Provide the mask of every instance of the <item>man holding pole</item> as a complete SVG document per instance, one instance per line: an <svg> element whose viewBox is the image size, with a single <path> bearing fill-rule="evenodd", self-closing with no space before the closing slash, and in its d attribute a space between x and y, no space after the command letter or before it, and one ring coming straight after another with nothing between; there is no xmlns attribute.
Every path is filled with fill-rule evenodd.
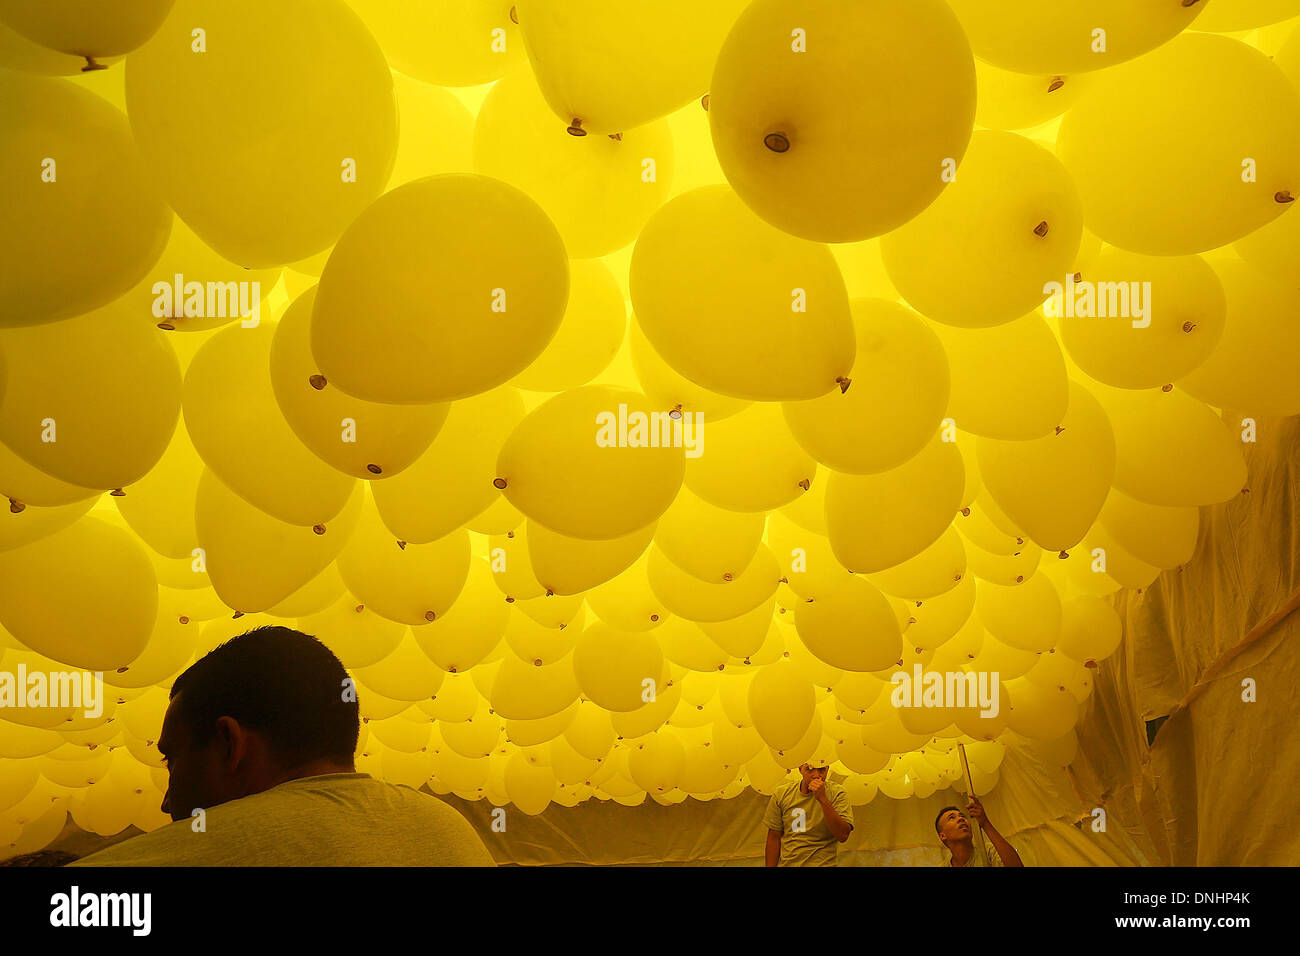
<svg viewBox="0 0 1300 956"><path fill-rule="evenodd" d="M955 806L942 808L935 820L935 828L941 841L951 854L948 867L1022 867L1023 863L1016 851L989 821L979 800L972 793L965 813ZM978 851L975 847L970 819L974 819L982 831L987 834L996 852L996 857L989 858L981 840Z"/></svg>

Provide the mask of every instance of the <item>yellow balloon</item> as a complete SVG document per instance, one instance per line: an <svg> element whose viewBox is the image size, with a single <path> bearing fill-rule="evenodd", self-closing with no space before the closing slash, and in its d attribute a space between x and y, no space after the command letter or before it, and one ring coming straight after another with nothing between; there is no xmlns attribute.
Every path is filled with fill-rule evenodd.
<svg viewBox="0 0 1300 956"><path fill-rule="evenodd" d="M1001 325L972 330L937 324L933 326L946 351L952 376L948 412L956 428L982 437L1021 441L1040 437L1053 429L1065 412L1069 398L1069 384L1060 346L1049 325L1035 312Z"/></svg>
<svg viewBox="0 0 1300 956"><path fill-rule="evenodd" d="M1111 247L1101 254L1080 284L1067 279L1058 295L1054 294L1045 307L1046 314L1059 318L1062 343L1078 366L1098 381L1121 388L1140 389L1171 383L1203 363L1223 335L1227 305L1223 287L1211 266L1199 257L1148 257Z"/></svg>
<svg viewBox="0 0 1300 956"><path fill-rule="evenodd" d="M747 705L755 729L769 747L779 749L794 747L809 729L815 713L815 695L812 686L796 674L793 666L786 662L761 668L748 687Z"/></svg>
<svg viewBox="0 0 1300 956"><path fill-rule="evenodd" d="M556 781L549 767L539 766L531 762L523 752L516 752L510 756L505 773L505 787L511 802L516 808L529 815L540 815L551 802L556 790Z"/></svg>
<svg viewBox="0 0 1300 956"><path fill-rule="evenodd" d="M570 264L570 292L563 320L555 336L540 355L510 382L517 387L538 391L559 391L587 384L609 365L622 345L627 323L626 303L616 281L606 265L601 260L572 260Z"/></svg>
<svg viewBox="0 0 1300 956"><path fill-rule="evenodd" d="M970 46L946 2L923 0L900 5L883 0L755 0L742 13L719 52L709 90L709 115L719 162L737 193L756 214L791 235L828 242L857 241L886 233L922 212L943 190L942 164L959 161L971 136L976 102L976 80Z"/></svg>
<svg viewBox="0 0 1300 956"><path fill-rule="evenodd" d="M8 382L0 407L0 437L10 450L58 480L88 488L119 489L145 475L161 457L176 426L180 402L180 372L176 357L161 332L134 321L126 309L117 303L71 320L0 331L0 344L7 356Z"/></svg>
<svg viewBox="0 0 1300 956"><path fill-rule="evenodd" d="M116 499L119 512L136 534L158 554L166 557L190 560L197 543L195 527L194 506L198 483L204 467L184 427L177 427L172 435L171 441L163 455L149 472L126 488L126 494Z"/></svg>
<svg viewBox="0 0 1300 956"><path fill-rule="evenodd" d="M0 176L6 183L6 225L0 240L0 257L7 265L0 279L0 326L31 325L75 316L100 307L129 291L158 259L166 245L171 218L158 189L137 152L126 117L95 95L61 79L33 76L0 70ZM31 10L50 8L46 3Z"/></svg>
<svg viewBox="0 0 1300 956"><path fill-rule="evenodd" d="M582 694L587 699L612 712L631 712L655 702L662 696L667 686L666 667L661 649L654 635L649 633L621 631L602 623L595 623L584 631L573 650L572 669Z"/></svg>
<svg viewBox="0 0 1300 956"><path fill-rule="evenodd" d="M1283 282L1247 264L1229 260L1216 260L1213 265L1227 295L1227 316L1222 335L1204 361L1176 381L1179 388L1209 404L1277 415L1300 414L1300 376L1294 375L1294 357L1300 353L1300 329L1294 319L1300 309L1300 293L1295 282Z"/></svg>
<svg viewBox="0 0 1300 956"><path fill-rule="evenodd" d="M1068 408L1053 432L1030 441L1006 441L980 437L976 443L980 472L991 498L1037 545L1054 552L1071 548L1083 537L1103 505L1116 469L1115 437L1105 411L1094 396L1075 382L1071 382Z"/></svg>
<svg viewBox="0 0 1300 956"><path fill-rule="evenodd" d="M309 527L287 523L258 509L229 489L211 469L206 469L199 481L195 502L195 522L198 547L202 549L202 559L216 591L227 605L240 612L261 612L273 606L306 584L335 559L354 531L362 508L364 489L357 484L343 508L328 522Z"/></svg>
<svg viewBox="0 0 1300 956"><path fill-rule="evenodd" d="M1075 725L1078 715L1078 703L1069 690L1056 687L1043 687L1023 677L1003 684L1002 691L1010 700L1007 716L1007 725L1017 733L1034 740L1055 740L1069 732Z"/></svg>
<svg viewBox="0 0 1300 956"><path fill-rule="evenodd" d="M542 210L527 195L502 182L475 175L447 175L418 180L384 195L355 220L339 240L322 275L312 315L311 346L322 373L344 392L373 402L426 403L476 395L511 378L539 355L560 324L568 292L568 262L558 232Z"/></svg>
<svg viewBox="0 0 1300 956"><path fill-rule="evenodd" d="M1160 568L1169 569L1184 564L1192 558L1198 538L1200 518L1199 508L1194 506L1168 507L1144 503L1112 487L1097 522L1138 559Z"/></svg>
<svg viewBox="0 0 1300 956"><path fill-rule="evenodd" d="M605 386L589 386L562 393L539 406L521 422L500 450L496 483L511 503L531 519L563 535L604 541L626 535L656 520L669 506L680 488L685 468L683 441L687 437L681 421L653 408L643 394Z"/></svg>
<svg viewBox="0 0 1300 956"><path fill-rule="evenodd" d="M88 65L85 58L77 55L60 53L38 43L7 25L0 15L0 63L6 69L51 76L57 75L73 77L84 75L80 72ZM118 57L96 60L102 67L118 61Z"/></svg>
<svg viewBox="0 0 1300 956"><path fill-rule="evenodd" d="M392 700L409 702L428 698L437 692L445 676L445 672L430 660L421 650L408 629L397 647L377 663L356 670L357 679L364 687L358 698L363 697L365 688Z"/></svg>
<svg viewBox="0 0 1300 956"><path fill-rule="evenodd" d="M71 526L25 546L0 551L0 624L26 647L66 665L90 670L109 671L128 664L143 652L154 626L158 606L157 579L146 552L129 532L89 514Z"/></svg>
<svg viewBox="0 0 1300 956"><path fill-rule="evenodd" d="M561 621L554 624L538 622L521 610L512 611L504 633L505 640L514 654L524 661L538 667L559 662L572 651L585 622L585 612L580 605L568 621Z"/></svg>
<svg viewBox="0 0 1300 956"><path fill-rule="evenodd" d="M615 138L601 135L571 136L551 113L531 71L517 71L497 82L483 103L474 128L474 165L477 172L513 184L534 199L554 222L571 257L582 259L605 255L631 243L652 214L666 200L675 165L672 133L665 119L632 128Z"/></svg>
<svg viewBox="0 0 1300 956"><path fill-rule="evenodd" d="M1003 69L977 57L975 63L979 96L976 108L976 123L987 128L1006 130L1023 130L1042 125L1068 109L1088 86L1090 78L1085 74L1057 75L1021 73Z"/></svg>
<svg viewBox="0 0 1300 956"><path fill-rule="evenodd" d="M1121 390L1098 386L1093 391L1106 411L1114 432L1116 455L1114 486L1137 500L1164 506L1196 506L1218 503L1238 496L1247 476L1240 434L1204 403L1177 389Z"/></svg>
<svg viewBox="0 0 1300 956"><path fill-rule="evenodd" d="M1083 664L1102 660L1111 655L1118 647L1122 638L1122 624L1116 611L1109 603L1095 596L1080 596L1062 602L1062 629L1060 639L1056 646L1056 650Z"/></svg>
<svg viewBox="0 0 1300 956"><path fill-rule="evenodd" d="M976 132L952 184L927 210L881 239L881 252L891 280L909 304L932 320L962 327L984 327L1008 322L1040 305L1047 296L1045 283L1062 281L1073 265L1080 244L1083 216L1079 196L1065 168L1049 150L1018 134L996 131Z"/></svg>
<svg viewBox="0 0 1300 956"><path fill-rule="evenodd" d="M721 423L700 425L697 442L686 469L686 487L706 502L730 511L754 513L784 506L804 495L816 479L817 465L811 456L794 439L778 405L770 401L754 404Z"/></svg>
<svg viewBox="0 0 1300 956"><path fill-rule="evenodd" d="M465 583L470 563L469 535L463 531L456 531L430 544L401 543L383 524L376 510L367 502L362 507L359 523L338 554L337 563L339 572L350 593L376 613L400 623L420 626L436 620L452 607Z"/></svg>
<svg viewBox="0 0 1300 956"><path fill-rule="evenodd" d="M325 463L298 439L278 408L269 369L268 357L275 334L274 324L263 322L254 327L231 326L215 333L197 352L186 371L183 393L184 423L198 453L223 483L257 508L285 522L309 526L327 522L338 514L358 484L356 480Z"/></svg>
<svg viewBox="0 0 1300 956"><path fill-rule="evenodd" d="M956 527L951 525L934 542L916 555L888 569L869 575L870 582L887 594L915 602L941 595L957 587L963 580L967 568L966 549L961 536Z"/></svg>
<svg viewBox="0 0 1300 956"><path fill-rule="evenodd" d="M950 5L970 39L975 55L1005 69L1024 73L1057 74L1101 70L1155 49L1186 28L1206 6L1202 4L1170 4L1157 0L1096 0L1084 6L1045 5L1032 0L950 0Z"/></svg>
<svg viewBox="0 0 1300 956"><path fill-rule="evenodd" d="M0 444L0 493L9 498L8 506L0 511L0 550L32 542L70 525L93 506L101 493L60 482L14 455L5 445ZM39 499L47 495L57 500L47 503ZM56 499L74 499L65 503Z"/></svg>
<svg viewBox="0 0 1300 956"><path fill-rule="evenodd" d="M1198 253L1235 241L1279 216L1286 208L1285 196L1300 196L1300 94L1266 55L1236 40L1211 34L1187 33L1144 58L1102 74L1066 116L1059 131L1058 152L1082 195L1088 228L1109 243L1146 255L1165 256ZM1269 103L1268 110L1242 109L1242 103Z"/></svg>
<svg viewBox="0 0 1300 956"><path fill-rule="evenodd" d="M902 650L902 642L897 620L889 602L878 589L861 577L847 575L837 588L814 600L797 606L795 620L799 635L812 653L824 662L848 671L865 672L880 670L896 662Z"/></svg>
<svg viewBox="0 0 1300 956"><path fill-rule="evenodd" d="M572 654L555 663L538 665L521 660L513 651L506 650L491 687L490 700L495 713L509 719L540 719L552 716L571 706L580 693L581 679L575 679L574 667L577 657Z"/></svg>
<svg viewBox="0 0 1300 956"><path fill-rule="evenodd" d="M429 542L465 524L500 498L492 483L496 473L496 459L501 446L524 416L525 408L517 389L500 387L452 404L441 430L423 454L400 474L371 485L374 500L385 523L398 537L409 542ZM429 495L429 488L438 488L438 494Z"/></svg>
<svg viewBox="0 0 1300 956"><path fill-rule="evenodd" d="M596 541L581 539L558 534L535 522L528 522L526 539L532 572L543 587L559 595L577 595L618 576L641 556L657 533L656 525L652 524L615 539Z"/></svg>
<svg viewBox="0 0 1300 956"><path fill-rule="evenodd" d="M309 256L332 245L346 227L383 189L391 172L397 137L396 105L390 71L377 44L342 0L286 0L271 5L252 0L178 0L165 22L147 43L132 54L126 81L127 104L133 133L172 207L218 254L249 269L279 265Z"/></svg>
<svg viewBox="0 0 1300 956"><path fill-rule="evenodd" d="M1196 30L1219 32L1247 30L1279 22L1296 16L1298 11L1292 0L1216 0L1195 21Z"/></svg>
<svg viewBox="0 0 1300 956"><path fill-rule="evenodd" d="M678 410L684 415L699 413L706 422L718 422L747 407L750 402L716 393L697 385L669 366L650 344L638 322L633 321L628 331L629 354L634 373L642 391L658 406Z"/></svg>
<svg viewBox="0 0 1300 956"><path fill-rule="evenodd" d="M780 572L790 590L804 600L813 599L837 586L849 574L836 557L825 535L811 532L795 523L780 512L773 512L768 515L766 531L766 542L777 559Z"/></svg>
<svg viewBox="0 0 1300 956"><path fill-rule="evenodd" d="M696 495L687 487L683 487L675 500L659 521L655 534L655 545L678 567L701 580L716 582L740 576L749 565L754 556L764 532L764 519L761 513L744 514L716 507Z"/></svg>
<svg viewBox="0 0 1300 956"><path fill-rule="evenodd" d="M874 475L831 474L826 492L826 514L830 543L842 565L856 573L870 573L885 570L922 552L948 528L959 506L964 478L964 465L954 443L942 441L937 433L925 448L897 468Z"/></svg>
<svg viewBox="0 0 1300 956"><path fill-rule="evenodd" d="M928 441L944 413L948 398L949 378L947 357L938 337L922 319L906 307L880 299L859 299L852 302L857 350L847 389L833 391L813 400L783 403L784 417L795 439L820 463L839 472L864 473L889 470L916 454Z"/></svg>
<svg viewBox="0 0 1300 956"><path fill-rule="evenodd" d="M523 44L508 5L498 0L424 0L416 4L401 0L346 0L379 43L393 68L430 84L458 87L479 85L496 79L523 62Z"/></svg>
<svg viewBox="0 0 1300 956"><path fill-rule="evenodd" d="M201 332L242 320L260 321L262 314L271 314L268 300L279 281L280 269L246 269L232 263L211 249L178 217L173 217L170 236L160 258L150 267L144 277L121 300L135 319L164 329L187 333ZM173 345L202 341L196 336L168 336Z"/></svg>
<svg viewBox="0 0 1300 956"><path fill-rule="evenodd" d="M1023 583L1012 586L1003 586L980 580L977 586L976 612L982 625L999 641L1015 649L1034 652L1044 651L1056 645L1061 631L1061 602L1057 590L1046 575L1034 575Z"/></svg>
<svg viewBox="0 0 1300 956"><path fill-rule="evenodd" d="M666 607L651 589L648 578L648 555L644 554L624 572L586 593L585 597L589 608L603 621L623 631L641 631L653 629L668 619L670 615Z"/></svg>
<svg viewBox="0 0 1300 956"><path fill-rule="evenodd" d="M653 591L674 614L696 622L714 622L731 620L754 609L776 591L780 573L776 562L769 550L761 546L743 573L713 581L702 580L679 568L657 547L652 547L647 560L648 577Z"/></svg>
<svg viewBox="0 0 1300 956"><path fill-rule="evenodd" d="M727 186L708 186L675 198L653 216L639 235L631 263L631 295L638 323L655 350L682 376L712 391L738 398L768 401L808 399L827 393L849 374L854 342L847 294L833 256L825 246L795 238L757 219Z"/></svg>
<svg viewBox="0 0 1300 956"><path fill-rule="evenodd" d="M431 444L447 417L449 405L444 403L421 405L387 405L360 400L331 387L319 374L311 349L311 316L317 290L313 288L298 297L277 322L269 356L270 376L280 410L297 436L313 453L339 471L357 478L376 479L389 478L410 466Z"/></svg>
<svg viewBox="0 0 1300 956"><path fill-rule="evenodd" d="M463 673L483 661L499 644L508 620L510 608L497 589L488 562L478 558L471 558L464 586L449 610L429 624L415 628L413 632L417 642L428 657L449 673Z"/></svg>
<svg viewBox="0 0 1300 956"><path fill-rule="evenodd" d="M586 134L614 134L645 125L709 90L709 73L721 42L746 0L721 0L703 5L685 0L661 0L650 6L631 0L519 0L515 7L532 66L552 111L568 124Z"/></svg>
<svg viewBox="0 0 1300 956"><path fill-rule="evenodd" d="M0 7L0 18L16 31L49 48L88 59L121 55L130 52L150 37L161 26L175 0L61 0L61 2L33 4L18 2L7 3Z"/></svg>

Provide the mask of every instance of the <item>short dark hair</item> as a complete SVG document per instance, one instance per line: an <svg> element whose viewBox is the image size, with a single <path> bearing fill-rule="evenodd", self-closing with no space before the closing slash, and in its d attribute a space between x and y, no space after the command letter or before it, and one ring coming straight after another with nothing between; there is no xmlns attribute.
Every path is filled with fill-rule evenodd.
<svg viewBox="0 0 1300 956"><path fill-rule="evenodd" d="M937 834L941 834L941 828L940 823L943 815L950 811L957 810L955 811L961 812L960 808L956 806L947 806L940 810L935 819L934 826Z"/></svg>
<svg viewBox="0 0 1300 956"><path fill-rule="evenodd" d="M275 756L289 769L321 758L349 762L354 756L359 738L359 707L355 693L344 694L348 673L336 656L317 638L284 626L262 626L222 643L184 671L172 684L170 698L182 695L175 714L188 729L197 747L211 742L217 720L226 715L264 734Z"/></svg>

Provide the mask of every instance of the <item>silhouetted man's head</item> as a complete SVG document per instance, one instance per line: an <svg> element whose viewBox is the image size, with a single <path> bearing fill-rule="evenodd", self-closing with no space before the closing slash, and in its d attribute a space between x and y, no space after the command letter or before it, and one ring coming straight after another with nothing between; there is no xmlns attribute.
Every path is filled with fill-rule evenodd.
<svg viewBox="0 0 1300 956"><path fill-rule="evenodd" d="M158 746L169 770L169 787L162 809L175 820L188 818L194 808L206 808L265 790L288 780L323 773L354 771L354 758L359 732L359 707L344 667L334 654L315 638L284 626L258 628L222 643L175 679Z"/></svg>
<svg viewBox="0 0 1300 956"><path fill-rule="evenodd" d="M949 841L959 842L972 840L972 833L969 821L964 812L955 806L947 806L940 811L935 820L935 829L941 841L950 850Z"/></svg>

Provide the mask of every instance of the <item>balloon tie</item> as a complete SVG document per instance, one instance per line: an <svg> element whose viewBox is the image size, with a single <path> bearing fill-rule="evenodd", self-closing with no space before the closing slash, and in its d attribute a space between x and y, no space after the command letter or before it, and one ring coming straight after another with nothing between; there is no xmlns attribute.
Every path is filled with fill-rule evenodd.
<svg viewBox="0 0 1300 956"><path fill-rule="evenodd" d="M1059 90L1064 84L1066 80L1062 77L1058 76L1053 78L1049 86L1048 91L1050 93Z"/></svg>
<svg viewBox="0 0 1300 956"><path fill-rule="evenodd" d="M765 146L770 150L777 153L784 153L788 151L790 147L790 142L788 138L784 133L778 132L773 132L766 135L763 141Z"/></svg>
<svg viewBox="0 0 1300 956"><path fill-rule="evenodd" d="M1034 234L1040 237L1044 237L1048 234L1049 228L1047 221L1043 220L1033 230Z"/></svg>

